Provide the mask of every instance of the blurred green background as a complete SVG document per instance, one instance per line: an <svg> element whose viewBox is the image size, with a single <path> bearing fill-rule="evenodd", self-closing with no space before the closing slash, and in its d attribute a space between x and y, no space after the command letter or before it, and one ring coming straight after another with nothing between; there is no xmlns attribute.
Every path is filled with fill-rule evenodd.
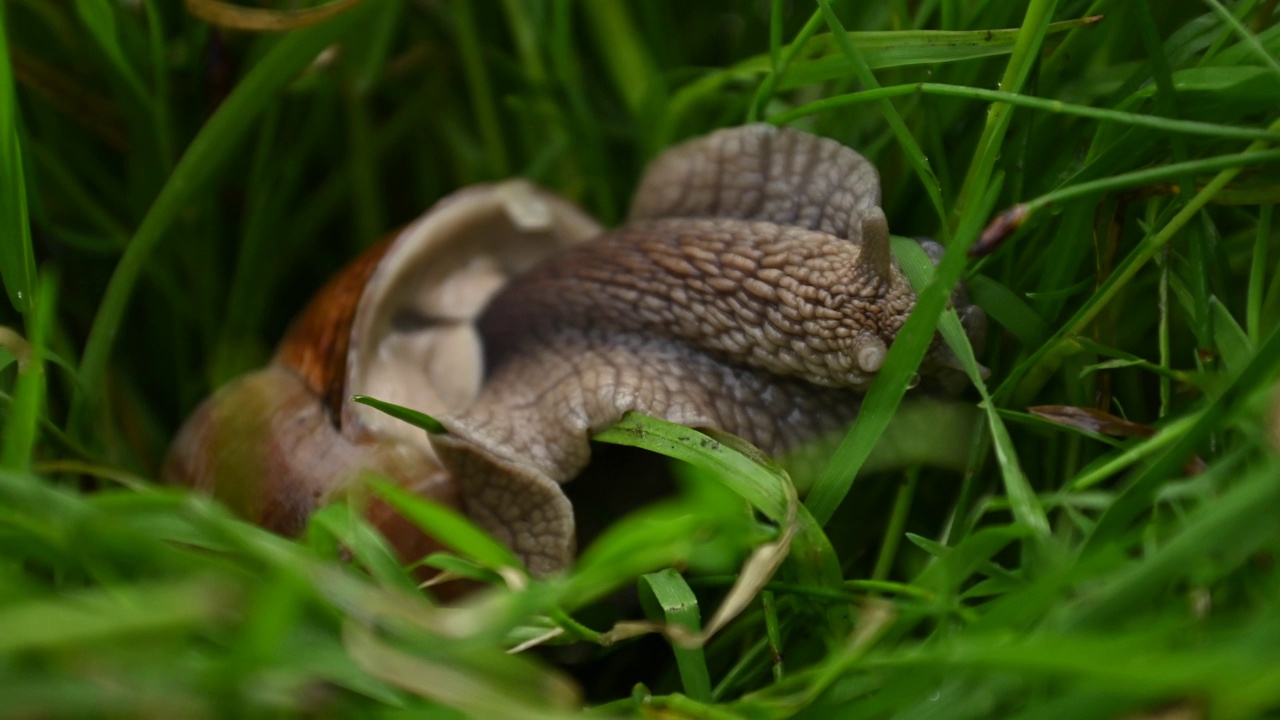
<svg viewBox="0 0 1280 720"><path fill-rule="evenodd" d="M9 301L0 306L0 414L0 716L470 713L548 717L573 712L584 695L605 715L921 717L1253 717L1280 711L1280 616L1273 554L1280 545L1275 379L1280 363L1280 252L1273 207L1280 195L1280 37L1275 0L930 0L871 3L374 0L329 3L126 0L4 0L0 70L0 264ZM327 276L446 194L467 184L522 175L568 196L609 225L620 222L644 162L675 142L722 126L782 120L857 148L881 169L885 210L896 235L928 235L965 251L1000 211L1027 202L1027 222L984 258L941 265L943 279L961 277L991 319L986 410L969 414L976 438L955 450L962 471L914 467L853 485L852 473L889 420L914 368L906 345L927 343L944 296L890 364L863 417L807 505L827 526L828 549L791 557L771 586L706 649L673 652L655 637L613 645L567 616L606 617L593 602L669 565L690 570L667 598L689 592L705 623L746 554L786 522L753 523L715 480L691 478L681 496L653 512L710 542L679 546L647 516L627 519L597 557L632 557L637 564L587 560L569 577L498 592L453 624L424 598L357 517L337 505L297 544L262 534L204 500L153 484L166 447L181 418L216 386L266 361L287 324ZM551 627L581 641L569 656L507 656L504 649ZM485 548L459 542L458 555L485 567Z"/></svg>

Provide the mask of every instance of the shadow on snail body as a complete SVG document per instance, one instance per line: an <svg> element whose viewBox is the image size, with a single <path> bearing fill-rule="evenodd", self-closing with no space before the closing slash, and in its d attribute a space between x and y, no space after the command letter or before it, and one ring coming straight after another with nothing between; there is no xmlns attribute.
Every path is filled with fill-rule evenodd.
<svg viewBox="0 0 1280 720"><path fill-rule="evenodd" d="M606 233L569 204L522 182L470 189L445 200L379 254L358 261L323 292L290 331L273 366L219 391L194 414L176 440L166 474L170 479L215 492L249 517L282 532L293 532L360 469L376 469L418 492L457 507L513 549L535 575L565 569L576 550L573 508L560 486L578 476L590 459L590 437L632 411L737 435L774 454L847 426L916 298L892 259L876 169L853 150L797 130L757 125L716 132L670 149L647 168L624 226ZM430 437L346 400L358 392L424 411L442 420L448 433ZM409 560L431 549L431 543L381 507L374 518ZM954 357L936 341L920 371L955 385ZM980 343L985 318L954 295L967 331ZM941 248L924 243L936 261Z"/></svg>

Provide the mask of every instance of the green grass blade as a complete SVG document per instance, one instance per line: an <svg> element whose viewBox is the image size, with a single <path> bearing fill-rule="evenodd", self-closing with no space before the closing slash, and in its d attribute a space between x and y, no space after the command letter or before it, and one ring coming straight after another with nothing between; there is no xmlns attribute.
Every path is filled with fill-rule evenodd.
<svg viewBox="0 0 1280 720"><path fill-rule="evenodd" d="M701 621L698 601L692 590L679 573L671 568L662 571L641 576L638 582L641 602L651 620L682 627L693 635L701 632ZM711 684L704 651L701 647L685 648L672 640L672 649L675 655L685 694L697 701L708 703L711 699Z"/></svg>
<svg viewBox="0 0 1280 720"><path fill-rule="evenodd" d="M109 3L98 0L76 0L75 5L81 20L87 28L117 73L142 102L149 102L149 96L138 75L127 58L117 36L115 11Z"/></svg>
<svg viewBox="0 0 1280 720"><path fill-rule="evenodd" d="M1059 113L1141 127L1158 129L1168 132L1224 138L1280 140L1280 132L1273 128L1247 127L1200 121L1182 120L1062 102L997 90L932 83L913 84L881 87L848 94L830 96L769 117L768 121L775 124L784 124L812 115L837 108L895 97L908 96L916 93L946 97L957 97L1034 109L1051 113ZM1170 164L1179 172L1186 172L1185 168Z"/></svg>
<svg viewBox="0 0 1280 720"><path fill-rule="evenodd" d="M408 492L386 480L372 479L368 484L371 490L414 524L440 543L455 550L461 555L491 570L504 571L522 567L521 563L510 550L458 512L413 493Z"/></svg>
<svg viewBox="0 0 1280 720"><path fill-rule="evenodd" d="M1276 76L1280 78L1280 62L1240 21L1217 0L1203 0L1220 19L1238 36L1243 40L1245 46L1251 50L1256 58L1262 61Z"/></svg>
<svg viewBox="0 0 1280 720"><path fill-rule="evenodd" d="M938 227L944 245L948 244L952 229L946 221L946 213L938 179L928 160L898 112L888 100L881 100L880 107L909 164L913 169L939 217ZM818 0L818 4L838 46L853 67L855 74L867 89L879 88L879 82L826 0Z"/></svg>
<svg viewBox="0 0 1280 720"><path fill-rule="evenodd" d="M35 303L36 270L28 217L26 183L24 177L23 155L18 132L18 114L6 23L6 16L9 10L7 6L0 9L0 275L13 308L24 314L30 312Z"/></svg>
<svg viewBox="0 0 1280 720"><path fill-rule="evenodd" d="M0 441L0 467L16 470L28 469L32 462L36 445L38 429L45 420L46 390L47 380L45 370L47 339L51 333L54 307L57 293L55 283L47 274L40 285L39 299L33 313L29 315L27 359L21 362L16 387L3 428L3 437Z"/></svg>
<svg viewBox="0 0 1280 720"><path fill-rule="evenodd" d="M1159 456L1138 475L1102 517L1086 545L1086 549L1094 551L1109 547L1120 540L1122 535L1136 518L1150 507L1152 499L1161 486L1177 475L1179 468L1205 440L1212 433L1249 397L1274 379L1280 366L1280 328L1276 328L1231 383L1198 414L1195 421Z"/></svg>
<svg viewBox="0 0 1280 720"><path fill-rule="evenodd" d="M253 68L235 88L188 146L136 231L119 262L97 310L80 365L80 374L86 385L92 388L102 388L107 366L129 302L143 269L185 205L202 192L229 157L254 120L274 99L276 94L327 47L357 27L383 4L384 0L368 0L356 8L325 22L287 34ZM78 407L95 406L102 398L78 397Z"/></svg>
<svg viewBox="0 0 1280 720"><path fill-rule="evenodd" d="M448 432L445 426L437 419L425 413L365 395L353 395L350 400L357 403L372 407L392 417L419 428L430 434L443 434Z"/></svg>
<svg viewBox="0 0 1280 720"><path fill-rule="evenodd" d="M848 32L847 36L854 43L870 69L884 69L917 65L937 65L1011 54L1020 31L1016 29L948 31L908 31ZM807 49L825 57L793 64L779 84L778 90L789 90L835 79L847 72L847 59L842 55L832 33L814 37ZM1047 35L1091 25L1092 21L1087 18L1053 23L1048 28ZM736 66L739 71L745 71L761 62L754 58Z"/></svg>
<svg viewBox="0 0 1280 720"><path fill-rule="evenodd" d="M772 520L782 522L787 519L789 503L787 488L791 482L782 471L757 451L734 437L721 435L718 440L694 429L630 412L618 423L593 437L596 441L643 448L705 468Z"/></svg>
<svg viewBox="0 0 1280 720"><path fill-rule="evenodd" d="M1103 282L1096 293L1043 345L1027 360L1012 371L994 395L1001 396L1016 389L1016 398L1024 397L1044 382L1050 370L1070 348L1067 344L1070 337L1081 332L1132 279L1143 266L1166 244L1225 186L1241 172L1242 167L1229 167L1221 171L1192 198L1158 231L1148 235L1116 268ZM1268 144L1262 141L1254 141L1245 152L1250 152L1262 149ZM1271 131L1280 130L1280 118L1267 127ZM1014 404L1023 404L1016 399Z"/></svg>
<svg viewBox="0 0 1280 720"><path fill-rule="evenodd" d="M56 647L71 647L110 639L200 625L225 616L227 611L226 598L218 582L204 579L185 579L123 588L89 590L59 600L41 599L0 609L0 654Z"/></svg>
<svg viewBox="0 0 1280 720"><path fill-rule="evenodd" d="M971 381L984 399L981 405L985 412L1005 487L1015 519L1020 523L1043 535L1049 533L1049 523L1035 493L1022 469L1011 438L986 387L981 366L977 362L973 349L954 309L948 308L943 314L939 324L939 331L948 345L961 361ZM903 238L893 238L894 255L917 293L927 286L932 279L934 267L923 250L916 242Z"/></svg>
<svg viewBox="0 0 1280 720"><path fill-rule="evenodd" d="M498 116L497 106L487 65L481 51L480 28L475 21L473 5L469 0L458 0L454 5L456 16L458 42L461 53L474 115L487 164L485 176L489 178L502 178L508 174L510 166Z"/></svg>
<svg viewBox="0 0 1280 720"><path fill-rule="evenodd" d="M1280 509L1280 483L1274 482L1280 469L1274 458L1257 465L1239 479L1239 484L1200 508L1187 522L1181 533L1150 556L1101 580L1091 593L1088 601L1079 603L1072 613L1071 623L1086 626L1105 625L1122 617L1133 607L1151 602L1169 587L1186 577L1204 556L1216 558L1214 573L1227 573L1231 564L1244 562L1261 547L1274 540L1280 530L1272 520Z"/></svg>
<svg viewBox="0 0 1280 720"><path fill-rule="evenodd" d="M920 292L914 309L891 345L884 364L868 390L857 418L804 503L819 524L825 526L850 490L857 474L870 455L876 443L890 423L910 383L934 338L934 330L949 300L951 290L959 280L966 263L968 249L976 240L982 215L974 211L957 234L955 244L948 249L930 285ZM995 193L991 192L988 203L994 202ZM999 191L998 183L992 190Z"/></svg>
<svg viewBox="0 0 1280 720"><path fill-rule="evenodd" d="M621 0L599 0L582 6L617 93L623 100L633 117L638 119L647 116L646 104L662 94L661 77L656 66L639 36L627 4Z"/></svg>
<svg viewBox="0 0 1280 720"><path fill-rule="evenodd" d="M986 124L956 200L953 215L958 223L964 213L973 212L976 208L967 207L979 199L984 197L1012 117L1012 108L1008 105L996 102L988 111ZM999 86L1002 91L1020 94L1038 57L1051 19L1057 4L1056 0L1032 0L1028 5L1021 30Z"/></svg>
<svg viewBox="0 0 1280 720"><path fill-rule="evenodd" d="M319 528L331 535L345 547L359 564L384 587L398 589L411 594L417 590L417 583L405 572L400 560L385 539L374 530L349 504L335 503L324 507L310 517L309 535Z"/></svg>
<svg viewBox="0 0 1280 720"><path fill-rule="evenodd" d="M1262 313L1268 252L1268 244L1272 227L1273 205L1264 205L1259 208L1259 217L1251 259L1246 305L1246 325L1248 338L1255 344L1261 340Z"/></svg>

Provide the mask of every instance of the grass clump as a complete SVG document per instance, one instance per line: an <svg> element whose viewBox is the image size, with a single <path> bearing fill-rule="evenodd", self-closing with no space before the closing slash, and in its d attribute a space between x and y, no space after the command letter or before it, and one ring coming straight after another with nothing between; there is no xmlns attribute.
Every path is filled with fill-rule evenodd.
<svg viewBox="0 0 1280 720"><path fill-rule="evenodd" d="M789 3L458 2L189 3L7 1L0 8L0 327L0 715L227 715L635 716L659 711L680 717L1253 717L1280 712L1280 523L1280 258L1273 207L1280 197L1280 32L1274 0ZM528 579L503 548L458 517L375 483L371 489L444 539L451 550L428 561L493 587L462 607L439 607L349 505L324 508L296 542L258 530L206 499L155 483L167 441L183 415L216 385L265 362L288 320L323 279L368 245L458 186L521 174L573 198L609 224L620 219L643 162L680 139L747 120L794 124L857 148L881 169L885 212L897 234L939 237L950 250L937 269L897 246L921 298L843 443L813 471L789 475L734 442L634 417L599 439L657 450L681 459L679 494L615 522L562 578ZM962 402L920 414L906 391L936 328L964 360L976 387ZM945 300L958 279L992 320L991 341L974 356ZM910 441L937 442L940 417L972 427L947 448L912 451ZM638 587L639 606L618 608L608 598ZM895 471L876 460L894 444Z"/></svg>

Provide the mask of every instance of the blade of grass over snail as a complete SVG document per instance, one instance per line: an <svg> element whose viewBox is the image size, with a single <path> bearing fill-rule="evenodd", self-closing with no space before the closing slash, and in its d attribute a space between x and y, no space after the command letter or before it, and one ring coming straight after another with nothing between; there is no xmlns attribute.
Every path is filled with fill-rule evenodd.
<svg viewBox="0 0 1280 720"><path fill-rule="evenodd" d="M789 552L797 554L800 581L838 589L842 581L839 563L827 537L805 508L800 505L790 477L758 450L739 438L723 433L706 434L690 428L631 412L612 427L593 436L596 441L642 448L694 465L742 497L783 528L783 538L773 547L762 548L743 570L730 593L706 627L707 634L716 632L768 583L781 560ZM841 609L832 608L829 619L836 631L848 622Z"/></svg>
<svg viewBox="0 0 1280 720"><path fill-rule="evenodd" d="M753 448L751 456L728 446L697 430L637 413L628 413L620 422L593 436L594 441L642 448L705 468L773 521L785 522L794 488L789 490L790 480L782 469L767 460L763 454Z"/></svg>
<svg viewBox="0 0 1280 720"><path fill-rule="evenodd" d="M410 492L385 479L370 478L368 484L375 494L389 503L416 525L437 540L484 567L500 573L520 568L522 564L510 550L468 519L463 514Z"/></svg>
<svg viewBox="0 0 1280 720"><path fill-rule="evenodd" d="M355 559L381 586L407 592L414 592L417 585L388 541L349 504L339 501L320 508L309 518L308 535L313 537L316 532L326 532L350 552Z"/></svg>
<svg viewBox="0 0 1280 720"><path fill-rule="evenodd" d="M966 263L966 251L977 239L984 213L968 213L936 271L934 281L917 294L917 302L889 349L883 365L868 389L858 416L805 501L806 506L821 527L827 523L852 486L856 476L891 420L933 340L934 330L948 302L951 291L959 281ZM999 178L989 189L981 209L986 210L993 206L1001 184Z"/></svg>
<svg viewBox="0 0 1280 720"><path fill-rule="evenodd" d="M1045 536L1049 533L1049 523L1039 499L1022 469L1011 437L986 386L985 377L990 374L977 361L972 347L954 308L946 308L939 322L939 331L960 362L982 398L981 406L985 412L1012 511L1017 521ZM916 242L895 237L894 249L900 265L918 292L929 285L935 268Z"/></svg>
<svg viewBox="0 0 1280 720"><path fill-rule="evenodd" d="M437 419L423 412L377 399L366 395L352 395L350 401L374 408L392 417L419 428L430 434L443 434L448 432L445 426Z"/></svg>

